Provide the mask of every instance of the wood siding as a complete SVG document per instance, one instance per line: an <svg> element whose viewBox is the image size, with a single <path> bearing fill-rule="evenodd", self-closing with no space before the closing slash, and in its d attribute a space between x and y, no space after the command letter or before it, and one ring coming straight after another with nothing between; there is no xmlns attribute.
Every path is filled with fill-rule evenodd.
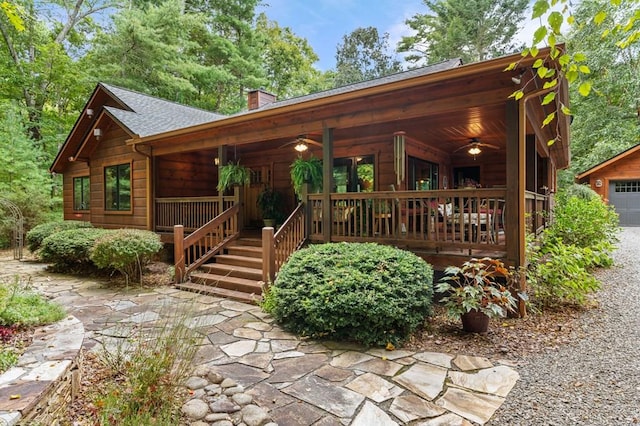
<svg viewBox="0 0 640 426"><path fill-rule="evenodd" d="M78 162L70 163L64 174L63 188L64 204L64 219L79 219L73 209L73 177L83 175L89 171L91 193L90 198L90 215L84 214L82 220L91 220L95 227L112 228L119 228L123 227L147 229L148 225L147 168L148 159L144 156L134 152L125 142L130 136L117 126L113 126L104 130L104 134L100 140L92 142L90 163ZM132 207L130 211L104 211L104 167L126 163L131 164L131 203Z"/></svg>
<svg viewBox="0 0 640 426"><path fill-rule="evenodd" d="M608 166L596 171L588 176L588 182L592 189L596 191L607 203L609 199L609 185L610 181L625 180L640 180L640 152L624 157ZM602 181L602 186L598 187L596 184L597 179Z"/></svg>
<svg viewBox="0 0 640 426"><path fill-rule="evenodd" d="M158 157L155 161L155 171L156 181L160 184L155 187L155 196L160 198L167 197L183 197L212 196L217 195L217 181L218 169L214 164L214 154L207 152L194 152L190 153L178 154L170 156Z"/></svg>
<svg viewBox="0 0 640 426"><path fill-rule="evenodd" d="M87 163L81 162L73 162L69 164L63 176L63 213L64 220L70 220L91 221L91 214L90 210L84 211L75 211L73 207L73 181L75 177L90 176L90 169ZM91 203L94 200L90 200Z"/></svg>

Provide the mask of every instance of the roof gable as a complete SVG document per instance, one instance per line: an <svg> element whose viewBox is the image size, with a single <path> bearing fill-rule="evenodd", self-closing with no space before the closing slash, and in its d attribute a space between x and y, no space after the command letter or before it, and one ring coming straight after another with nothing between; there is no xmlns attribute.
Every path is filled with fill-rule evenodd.
<svg viewBox="0 0 640 426"><path fill-rule="evenodd" d="M604 161L581 173L576 177L579 180L583 179L588 176L607 167L636 153L640 150L640 143Z"/></svg>

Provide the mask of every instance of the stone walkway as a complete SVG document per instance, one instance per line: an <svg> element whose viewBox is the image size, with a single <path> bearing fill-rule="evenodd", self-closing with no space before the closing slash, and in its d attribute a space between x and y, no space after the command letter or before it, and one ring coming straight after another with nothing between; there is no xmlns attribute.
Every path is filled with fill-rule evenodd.
<svg viewBox="0 0 640 426"><path fill-rule="evenodd" d="M519 377L518 373L507 365L494 365L485 358L445 353L417 353L400 350L366 349L355 345L336 342L320 342L299 338L281 329L258 307L218 298L196 295L171 288L143 289L132 286L127 289L111 289L101 281L48 273L42 264L6 260L2 262L2 282L7 282L9 276L18 275L66 307L69 313L83 322L86 334L83 345L87 351L118 347L137 330L159 325L160 321L176 319L186 306L189 313L188 324L203 336L193 366L204 365L215 368L222 376L232 378L246 389L279 425L349 425L364 426L409 424L426 426L485 424L502 404Z"/></svg>

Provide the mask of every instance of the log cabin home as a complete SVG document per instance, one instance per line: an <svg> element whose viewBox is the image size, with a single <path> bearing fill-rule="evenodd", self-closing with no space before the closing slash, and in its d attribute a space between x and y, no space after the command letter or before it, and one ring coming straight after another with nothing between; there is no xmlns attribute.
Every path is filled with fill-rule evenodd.
<svg viewBox="0 0 640 426"><path fill-rule="evenodd" d="M525 264L525 232L544 228L556 186L556 172L569 164L569 123L560 112L552 122L543 127L544 117L568 103L567 81L560 79L555 101L543 106L540 101L550 91L531 66L536 58L514 55L466 65L456 59L368 81L281 101L261 90L249 91L247 111L227 116L188 107L106 84L98 84L49 170L63 175L64 218L90 221L101 228L129 227L153 230L174 247L177 281L186 289L210 292L243 300L260 297L260 281L269 282L290 254L303 244L341 241L378 242L412 250L440 270L474 256L493 256L514 267ZM304 191L299 202L292 189L289 166L298 156L322 158L323 190L315 193ZM287 218L275 234L273 228L262 228L255 198L267 186L281 193ZM233 161L251 168L251 183L228 194L216 193L219 167ZM521 87L525 94L519 101L508 96ZM542 49L537 57L549 62L549 49ZM520 61L514 71L505 71L509 64Z"/></svg>

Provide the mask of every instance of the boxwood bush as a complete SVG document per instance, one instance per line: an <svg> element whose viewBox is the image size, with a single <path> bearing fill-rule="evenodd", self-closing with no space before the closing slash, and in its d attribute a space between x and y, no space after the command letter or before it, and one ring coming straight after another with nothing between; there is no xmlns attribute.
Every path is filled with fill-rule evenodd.
<svg viewBox="0 0 640 426"><path fill-rule="evenodd" d="M43 240L39 253L39 257L45 262L53 264L54 268L60 270L64 270L78 266L82 267L91 265L90 252L97 238L110 231L97 228L80 228L66 230L54 233Z"/></svg>
<svg viewBox="0 0 640 426"><path fill-rule="evenodd" d="M158 235L150 231L131 229L120 229L111 231L99 237L92 248L90 256L95 265L101 268L112 268L123 274L127 280L137 280L140 278L142 269L151 259L155 255L162 249L162 244Z"/></svg>
<svg viewBox="0 0 640 426"><path fill-rule="evenodd" d="M278 273L278 277L265 295L263 308L274 316L283 327L301 335L359 342L368 345L400 344L422 323L432 307L433 286L433 271L430 265L413 253L395 248L371 243L336 243L310 246L294 253Z"/></svg>
<svg viewBox="0 0 640 426"><path fill-rule="evenodd" d="M93 226L90 222L82 221L75 221L72 220L68 221L61 221L49 222L38 225L27 232L26 240L29 250L33 252L40 248L44 239L53 234L62 231L71 229L90 228Z"/></svg>

